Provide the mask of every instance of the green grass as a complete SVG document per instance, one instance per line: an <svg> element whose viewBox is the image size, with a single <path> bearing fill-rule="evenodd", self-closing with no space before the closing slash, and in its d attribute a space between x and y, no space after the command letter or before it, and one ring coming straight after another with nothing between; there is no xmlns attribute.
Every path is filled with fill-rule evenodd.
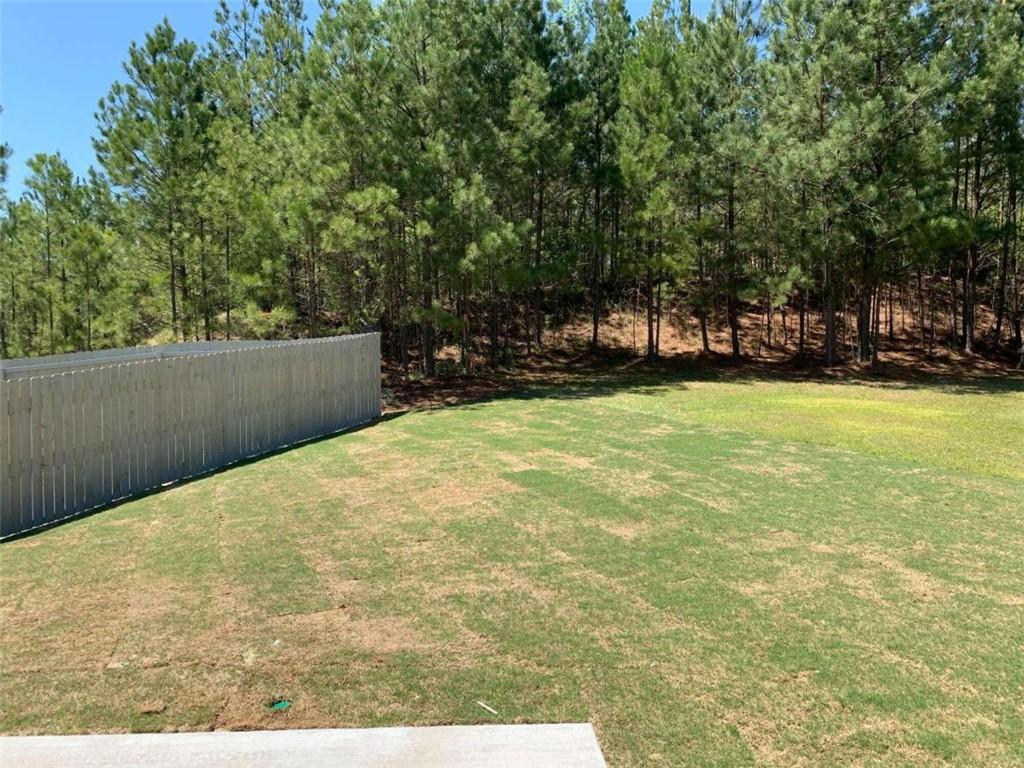
<svg viewBox="0 0 1024 768"><path fill-rule="evenodd" d="M2 546L0 730L9 733L591 720L610 765L1017 765L1024 761L1024 394L1018 381L905 386L781 382L741 377L607 375L583 384L539 388L484 402L413 413L211 476ZM285 713L266 707L277 696L294 701Z"/></svg>

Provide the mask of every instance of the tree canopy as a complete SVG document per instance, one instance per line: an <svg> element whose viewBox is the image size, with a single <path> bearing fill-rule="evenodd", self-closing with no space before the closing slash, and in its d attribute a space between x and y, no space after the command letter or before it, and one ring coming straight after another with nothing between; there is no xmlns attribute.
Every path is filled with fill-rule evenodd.
<svg viewBox="0 0 1024 768"><path fill-rule="evenodd" d="M727 354L742 356L771 343L776 312L799 315L798 351L824 361L873 360L884 342L883 307L897 301L913 314L923 349L945 344L968 352L1021 350L1024 282L1018 197L1024 168L1024 6L988 0L764 0L717 0L704 20L669 0L655 0L647 17L631 21L622 0L543 4L540 0L326 0L314 25L307 21L301 0L222 1L210 41L181 40L167 19L127 51L123 76L97 105L96 169L77 179L59 153L28 158L29 175L19 200L0 195L0 352L7 357L178 339L327 334L376 327L384 333L386 354L429 375L437 372L436 350L451 346L465 371L481 360L502 364L543 344L545 329L585 311L592 320L592 345L601 345L601 322L609 307L642 300L647 320L647 358L658 357L660 323L666 310L696 318L707 351L710 326L728 328ZM740 315L763 315L758 339L745 338ZM0 146L0 180L17 156ZM824 330L813 343L806 332L812 316Z"/></svg>

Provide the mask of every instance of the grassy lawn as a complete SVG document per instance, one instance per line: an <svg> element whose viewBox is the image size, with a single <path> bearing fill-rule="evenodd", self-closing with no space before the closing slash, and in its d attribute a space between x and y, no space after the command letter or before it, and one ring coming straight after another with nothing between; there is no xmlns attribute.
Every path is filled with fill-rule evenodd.
<svg viewBox="0 0 1024 768"><path fill-rule="evenodd" d="M1019 382L901 387L676 376L613 378L530 390L482 402L410 413L134 501L86 519L2 546L0 729L7 733L591 720L611 766L927 764L1019 765L1024 759L1024 394ZM277 696L293 701L285 712L266 707Z"/></svg>

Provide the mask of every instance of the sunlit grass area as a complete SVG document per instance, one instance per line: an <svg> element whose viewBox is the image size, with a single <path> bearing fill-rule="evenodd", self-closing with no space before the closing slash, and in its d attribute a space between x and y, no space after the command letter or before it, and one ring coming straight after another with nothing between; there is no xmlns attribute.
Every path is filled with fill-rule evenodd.
<svg viewBox="0 0 1024 768"><path fill-rule="evenodd" d="M484 401L409 413L158 493L2 547L2 660L0 728L7 733L591 720L610 765L1020 764L1024 753L1024 392L1017 382L897 385L783 382L752 378L606 374L581 383L535 388ZM286 710L268 708L278 698L292 702Z"/></svg>

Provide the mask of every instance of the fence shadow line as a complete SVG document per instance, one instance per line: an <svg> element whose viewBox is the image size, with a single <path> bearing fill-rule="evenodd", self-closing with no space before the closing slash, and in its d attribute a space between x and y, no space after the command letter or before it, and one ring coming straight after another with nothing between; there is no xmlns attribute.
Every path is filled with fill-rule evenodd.
<svg viewBox="0 0 1024 768"><path fill-rule="evenodd" d="M299 441L294 443L240 459L228 464L107 502L91 509L46 522L38 526L14 533L0 539L0 546L48 532L56 528L87 519L99 514L111 511L125 504L135 502L164 492L171 489L180 488L205 479L286 453L298 448L312 445L342 436L356 433L401 416L404 412L389 412L352 426Z"/></svg>

